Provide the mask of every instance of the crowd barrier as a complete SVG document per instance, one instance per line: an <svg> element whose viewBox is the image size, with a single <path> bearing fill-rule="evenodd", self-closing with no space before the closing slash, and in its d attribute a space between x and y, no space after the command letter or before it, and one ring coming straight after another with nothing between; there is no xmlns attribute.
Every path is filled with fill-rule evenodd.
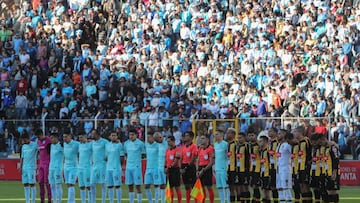
<svg viewBox="0 0 360 203"><path fill-rule="evenodd" d="M340 184L343 186L360 186L360 161L340 161ZM15 181L21 181L21 175L18 169L20 165L20 160L18 159L0 159L0 181L8 180ZM143 174L144 176L146 165L146 160L143 160L142 169ZM124 169L126 167L123 167L123 175L125 174ZM124 180L124 175L123 177L123 182Z"/></svg>

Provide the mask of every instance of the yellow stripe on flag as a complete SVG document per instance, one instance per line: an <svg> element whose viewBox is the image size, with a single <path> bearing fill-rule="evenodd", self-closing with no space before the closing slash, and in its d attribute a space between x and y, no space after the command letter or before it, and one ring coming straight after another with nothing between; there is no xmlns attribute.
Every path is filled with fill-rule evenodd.
<svg viewBox="0 0 360 203"><path fill-rule="evenodd" d="M166 203L171 203L171 198L172 200L171 195L171 190L169 182L169 181L168 179L165 191L165 197Z"/></svg>
<svg viewBox="0 0 360 203"><path fill-rule="evenodd" d="M199 180L198 178L191 192L191 196L197 200L201 202L204 200L204 194L201 182L200 178Z"/></svg>

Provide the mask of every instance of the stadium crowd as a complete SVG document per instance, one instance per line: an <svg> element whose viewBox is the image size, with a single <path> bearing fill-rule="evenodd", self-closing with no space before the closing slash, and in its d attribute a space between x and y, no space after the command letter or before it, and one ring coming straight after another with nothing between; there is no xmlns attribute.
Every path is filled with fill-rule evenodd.
<svg viewBox="0 0 360 203"><path fill-rule="evenodd" d="M6 149L3 141L8 140L8 147L12 151L18 151L19 135L25 130L35 139L34 130L39 124L39 120L47 113L47 134L52 126L62 129L70 128L75 135L84 129L88 135L94 127L94 116L100 112L99 119L112 119L103 121L98 125L101 133L106 138L114 128L122 135L122 141L127 140L130 127L138 129L141 139L145 124L151 128L162 131L164 135L178 135L188 130L194 118L209 119L238 117L242 119L240 130L246 133L251 117L267 118L257 123L264 130L274 126L280 128L278 120L270 117L288 116L304 118L303 122L310 135L313 131L328 135L338 143L342 153L350 153L357 159L357 145L360 134L358 114L360 94L360 85L358 73L360 64L360 5L358 1L318 0L291 0L203 1L163 0L124 1L112 0L102 1L22 0L15 3L3 0L2 7L0 38L1 54L0 58L1 116L0 128L2 151ZM296 128L299 122L289 123L288 128Z"/></svg>

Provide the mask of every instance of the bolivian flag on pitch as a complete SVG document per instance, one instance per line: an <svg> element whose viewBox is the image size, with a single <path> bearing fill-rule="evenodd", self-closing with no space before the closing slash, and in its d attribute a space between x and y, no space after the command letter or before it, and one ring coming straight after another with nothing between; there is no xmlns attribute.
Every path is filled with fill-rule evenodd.
<svg viewBox="0 0 360 203"><path fill-rule="evenodd" d="M204 194L201 182L200 178L199 180L198 178L191 192L191 196L197 200L201 202L204 200Z"/></svg>
<svg viewBox="0 0 360 203"><path fill-rule="evenodd" d="M171 203L172 201L171 194L171 190L169 182L169 181L168 179L165 191L165 197L166 203Z"/></svg>

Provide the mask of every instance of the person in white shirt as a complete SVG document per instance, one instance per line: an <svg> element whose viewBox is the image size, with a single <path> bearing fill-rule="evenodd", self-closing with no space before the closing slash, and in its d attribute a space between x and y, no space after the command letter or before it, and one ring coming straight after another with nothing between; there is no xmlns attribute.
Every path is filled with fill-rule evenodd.
<svg viewBox="0 0 360 203"><path fill-rule="evenodd" d="M25 50L22 50L21 54L19 56L20 61L21 65L25 65L26 63L30 61L30 55L28 53L27 54Z"/></svg>
<svg viewBox="0 0 360 203"><path fill-rule="evenodd" d="M181 26L180 31L180 35L181 39L186 40L190 38L190 36L191 30L187 27L185 23L182 23Z"/></svg>
<svg viewBox="0 0 360 203"><path fill-rule="evenodd" d="M292 202L292 190L291 192L292 186L292 161L291 157L292 153L292 147L288 142L288 140L292 139L293 135L289 133L286 130L282 129L278 132L277 138L278 137L279 144L276 151L277 160L276 177L277 177L276 182L276 188L278 189L279 195L279 199L280 203L291 202Z"/></svg>
<svg viewBox="0 0 360 203"><path fill-rule="evenodd" d="M156 110L155 108L152 108L150 113L148 117L149 120L148 125L149 123L149 127L153 127L157 128L159 124L159 114Z"/></svg>
<svg viewBox="0 0 360 203"><path fill-rule="evenodd" d="M209 72L208 68L205 63L206 62L201 62L201 65L198 70L197 75L199 77L205 77Z"/></svg>

